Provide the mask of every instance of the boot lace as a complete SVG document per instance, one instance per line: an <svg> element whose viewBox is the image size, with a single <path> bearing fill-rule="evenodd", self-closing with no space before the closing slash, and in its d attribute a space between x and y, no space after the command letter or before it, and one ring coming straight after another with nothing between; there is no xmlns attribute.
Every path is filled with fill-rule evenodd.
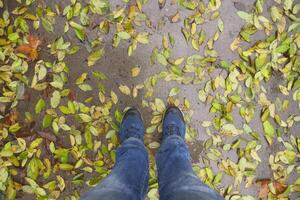
<svg viewBox="0 0 300 200"><path fill-rule="evenodd" d="M174 124L171 124L166 127L167 129L167 135L180 135L179 127Z"/></svg>
<svg viewBox="0 0 300 200"><path fill-rule="evenodd" d="M126 137L125 138L127 139L131 137L133 137L137 138L141 140L143 139L141 134L137 133L141 130L139 128L132 126L130 127L126 129L125 128L125 133Z"/></svg>

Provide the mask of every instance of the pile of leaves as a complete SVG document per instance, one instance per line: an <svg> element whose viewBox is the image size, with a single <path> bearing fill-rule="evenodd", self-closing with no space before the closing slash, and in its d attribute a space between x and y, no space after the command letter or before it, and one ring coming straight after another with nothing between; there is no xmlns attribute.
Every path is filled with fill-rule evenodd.
<svg viewBox="0 0 300 200"><path fill-rule="evenodd" d="M195 0L156 0L157 9L165 10L168 6L177 8L173 15L161 18L155 26L151 20L151 13L146 13L148 0L120 0L117 6L113 6L109 0L96 0L86 1L72 0L50 5L37 0L0 0L1 14L0 25L0 192L8 199L21 198L25 195L32 195L39 199L79 199L81 193L87 191L86 186L94 186L109 174L115 162L115 151L118 146L118 126L124 114L120 107L120 98L141 99L140 103L152 116L146 130L146 145L150 152L150 175L148 199L158 199L158 188L153 151L160 147L157 138L161 132L161 119L167 103L179 106L184 111L187 124L187 142L191 144L196 141L199 134L197 129L190 124L194 119L195 105L190 101L204 104L210 112L201 123L206 136L200 162L194 165L194 170L202 181L219 192L227 199L239 199L250 200L259 198L278 199L291 199L300 195L300 141L298 128L300 121L300 3L295 0L256 0L249 11L237 11L236 15L244 21L244 25L230 46L223 48L236 54L236 59L230 61L221 59L215 45L227 29L222 17L222 0L201 1ZM155 47L148 56L149 66L140 66L138 62L134 67L122 69L131 73L132 78L139 78L140 84L118 83L118 88L114 91L111 85L104 85L111 76L93 68L102 60L113 55L106 54L107 48L123 48L126 44L128 59L146 46L151 44L152 35L161 31L161 45ZM172 34L163 31L167 21L181 29L181 38L186 41L186 48L191 48L193 53L183 57L175 57L173 53L177 41ZM70 75L76 66L69 66L69 58L85 52L86 56L84 72L75 78ZM159 89L159 84L169 83L175 84L165 99L157 97L155 91ZM143 69L152 65L159 66L159 71L142 79ZM204 28L207 23L215 24L214 34L210 36ZM263 177L257 174L261 166L269 169L270 174ZM189 95L182 97L183 88L187 88ZM249 188L257 188L255 193L247 193ZM89 91L96 95L84 97ZM196 93L188 88L199 88ZM92 79L98 84L90 84Z"/></svg>

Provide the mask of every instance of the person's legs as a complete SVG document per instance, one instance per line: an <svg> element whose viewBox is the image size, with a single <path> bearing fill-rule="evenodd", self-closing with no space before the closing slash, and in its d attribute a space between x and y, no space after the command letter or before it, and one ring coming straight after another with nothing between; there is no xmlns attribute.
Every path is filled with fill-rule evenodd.
<svg viewBox="0 0 300 200"><path fill-rule="evenodd" d="M200 180L193 171L188 148L184 140L185 130L185 126L181 112L176 107L170 107L166 112L164 117L163 130L164 134L163 142L156 156L156 159L158 174L160 200L209 200L218 200L225 199L216 192L200 181Z"/></svg>
<svg viewBox="0 0 300 200"><path fill-rule="evenodd" d="M136 110L132 109L127 111L123 119L120 129L120 134L121 146L117 150L116 163L110 175L106 178L98 185L83 196L80 200L145 200L148 187L148 180L149 176L148 171L148 155L143 142L144 127L139 113Z"/></svg>

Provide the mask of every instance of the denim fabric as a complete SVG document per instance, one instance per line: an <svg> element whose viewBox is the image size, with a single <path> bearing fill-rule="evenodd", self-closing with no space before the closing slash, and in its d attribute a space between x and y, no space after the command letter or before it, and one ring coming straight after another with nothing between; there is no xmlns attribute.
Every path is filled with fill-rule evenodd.
<svg viewBox="0 0 300 200"><path fill-rule="evenodd" d="M225 199L217 193L202 182L200 180L193 171L188 148L184 140L179 135L173 135L166 138L163 142L156 156L156 160L158 175L159 188L160 200L222 200Z"/></svg>
<svg viewBox="0 0 300 200"><path fill-rule="evenodd" d="M148 155L144 145L140 140L132 137L124 141L122 145L117 149L116 163L110 175L101 182L101 183L81 197L82 200L141 200L146 198L146 194L148 189L148 181L149 177L148 168Z"/></svg>
<svg viewBox="0 0 300 200"><path fill-rule="evenodd" d="M193 171L190 159L188 148L181 136L173 135L166 138L163 142L156 156L158 175L160 200L223 200L224 198L200 181ZM140 140L133 138L129 138L123 142L122 146L119 147L117 151L117 159L116 164L110 175L97 186L82 197L81 200L145 200L148 187L148 157L144 145Z"/></svg>

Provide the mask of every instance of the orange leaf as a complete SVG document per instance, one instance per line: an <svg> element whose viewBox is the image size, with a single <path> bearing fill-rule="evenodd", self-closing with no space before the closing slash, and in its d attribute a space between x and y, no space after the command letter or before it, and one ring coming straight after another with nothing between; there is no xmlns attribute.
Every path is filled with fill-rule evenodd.
<svg viewBox="0 0 300 200"><path fill-rule="evenodd" d="M23 44L25 45L20 45L20 46L16 48L16 51L27 55L30 54L32 48L27 44Z"/></svg>
<svg viewBox="0 0 300 200"><path fill-rule="evenodd" d="M260 189L259 193L258 198L262 199L262 198L266 197L269 191L269 189L268 185L270 182L270 180L268 179L263 179L256 182L256 183L260 184Z"/></svg>
<svg viewBox="0 0 300 200"><path fill-rule="evenodd" d="M29 59L33 61L37 59L38 57L38 53L36 49L32 49L29 55Z"/></svg>
<svg viewBox="0 0 300 200"><path fill-rule="evenodd" d="M35 49L37 49L40 44L41 46L41 42L42 42L39 38L39 37L33 35L29 35L27 38L28 41L30 46L31 47Z"/></svg>
<svg viewBox="0 0 300 200"><path fill-rule="evenodd" d="M28 58L29 60L33 61L37 59L38 57L38 53L37 49L40 44L41 46L41 42L42 42L38 37L33 35L28 35L27 38L28 44L23 44L16 48L16 51L25 54Z"/></svg>

